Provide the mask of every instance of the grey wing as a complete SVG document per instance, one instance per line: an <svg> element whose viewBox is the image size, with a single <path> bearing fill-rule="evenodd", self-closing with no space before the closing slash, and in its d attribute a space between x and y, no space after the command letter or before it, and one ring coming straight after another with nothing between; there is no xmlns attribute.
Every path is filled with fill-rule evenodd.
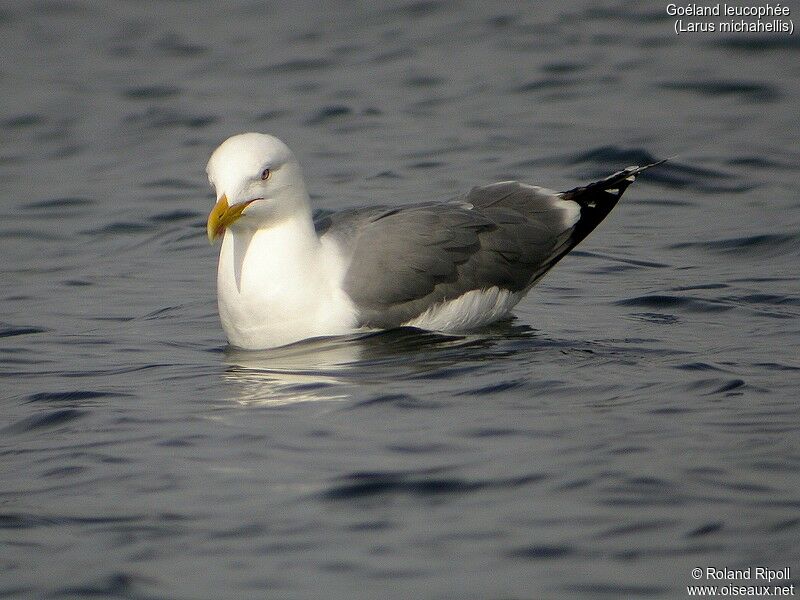
<svg viewBox="0 0 800 600"><path fill-rule="evenodd" d="M436 304L457 298L469 291L497 287L515 292L527 290L601 222L608 215L637 174L662 162L640 167L629 167L595 183L563 192L558 192L515 182L505 182L474 188L465 195L446 203L412 205L403 207L345 211L322 219L316 224L320 234L334 237L350 261L343 287L359 310L363 326L394 327L409 321Z"/></svg>
<svg viewBox="0 0 800 600"><path fill-rule="evenodd" d="M318 225L319 232L335 237L351 260L344 282L344 289L358 308L362 325L377 327L394 327L413 319L435 304L458 297L469 291L494 287L516 291L528 288L559 245L564 228L547 210L542 210L542 218L524 215L515 208L499 202L490 206L483 202L483 197L500 198L484 188L477 188L456 202L416 205L392 209L372 209L364 211L350 211L329 217Z"/></svg>

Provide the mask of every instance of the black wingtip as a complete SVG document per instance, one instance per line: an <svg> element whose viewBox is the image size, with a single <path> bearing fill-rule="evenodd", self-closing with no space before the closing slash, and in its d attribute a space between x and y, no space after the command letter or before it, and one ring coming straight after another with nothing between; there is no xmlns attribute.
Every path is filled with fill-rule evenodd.
<svg viewBox="0 0 800 600"><path fill-rule="evenodd" d="M662 164L674 158L673 156L642 166L630 166L601 180L565 191L560 194L563 199L575 201L582 205L592 206L605 201L616 203L630 184L634 182L636 177L644 171Z"/></svg>
<svg viewBox="0 0 800 600"><path fill-rule="evenodd" d="M642 166L630 166L601 180L560 193L561 199L574 201L580 205L581 215L572 232L570 243L570 248L575 246L602 222L615 206L628 186L635 181L636 177L644 171L662 164L671 158L667 158Z"/></svg>
<svg viewBox="0 0 800 600"><path fill-rule="evenodd" d="M646 170L660 165L668 161L675 159L678 155L674 155L640 167L636 166L637 167L628 167L628 169L635 169L635 176L642 172Z"/></svg>

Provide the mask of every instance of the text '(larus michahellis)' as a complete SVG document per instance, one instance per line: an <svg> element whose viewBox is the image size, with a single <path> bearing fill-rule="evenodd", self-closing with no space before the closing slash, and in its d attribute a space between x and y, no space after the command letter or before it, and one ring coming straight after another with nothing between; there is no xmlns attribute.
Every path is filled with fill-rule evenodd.
<svg viewBox="0 0 800 600"><path fill-rule="evenodd" d="M223 236L218 265L218 305L222 325L230 344L250 350L282 346L307 338L405 326L444 332L463 332L502 319L551 268L594 229L607 216L639 173L662 162L629 167L597 182L562 192L512 181L477 187L451 201L349 209L314 220L300 165L289 148L277 138L266 134L246 133L230 137L213 152L206 171L218 199L207 220L208 239Z"/></svg>

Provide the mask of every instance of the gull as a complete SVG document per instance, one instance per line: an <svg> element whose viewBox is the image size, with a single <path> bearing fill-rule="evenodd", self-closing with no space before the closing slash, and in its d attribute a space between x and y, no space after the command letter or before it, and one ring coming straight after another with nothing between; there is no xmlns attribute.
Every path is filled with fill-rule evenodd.
<svg viewBox="0 0 800 600"><path fill-rule="evenodd" d="M561 192L510 180L478 187L450 201L350 209L315 219L299 163L290 149L276 137L258 133L244 133L228 138L212 153L206 171L218 198L206 221L209 241L222 237L217 274L218 305L221 324L231 345L245 349L264 349L287 345L304 339L399 327L412 327L441 332L464 332L502 319L559 260L580 242L608 215L637 174L662 162L629 167L594 183Z"/></svg>

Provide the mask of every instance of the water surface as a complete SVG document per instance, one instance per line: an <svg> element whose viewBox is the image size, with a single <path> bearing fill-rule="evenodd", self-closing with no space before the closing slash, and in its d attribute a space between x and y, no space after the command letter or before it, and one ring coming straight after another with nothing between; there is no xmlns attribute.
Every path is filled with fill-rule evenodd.
<svg viewBox="0 0 800 600"><path fill-rule="evenodd" d="M568 6L430 1L375 3L162 2L156 6L88 1L7 4L0 12L3 106L0 122L0 245L4 257L0 293L0 598L557 598L684 597L693 566L798 568L800 519L798 265L800 224L797 37L675 36L663 7L652 3L572 2ZM407 330L304 343L254 354L227 348L215 312L216 251L205 240L205 216L214 202L203 171L209 153L225 136L250 130L274 133L296 150L318 209L445 199L482 183L514 178L563 190L626 166L677 154L677 158L639 178L612 215L519 305L514 319L462 337Z"/></svg>

